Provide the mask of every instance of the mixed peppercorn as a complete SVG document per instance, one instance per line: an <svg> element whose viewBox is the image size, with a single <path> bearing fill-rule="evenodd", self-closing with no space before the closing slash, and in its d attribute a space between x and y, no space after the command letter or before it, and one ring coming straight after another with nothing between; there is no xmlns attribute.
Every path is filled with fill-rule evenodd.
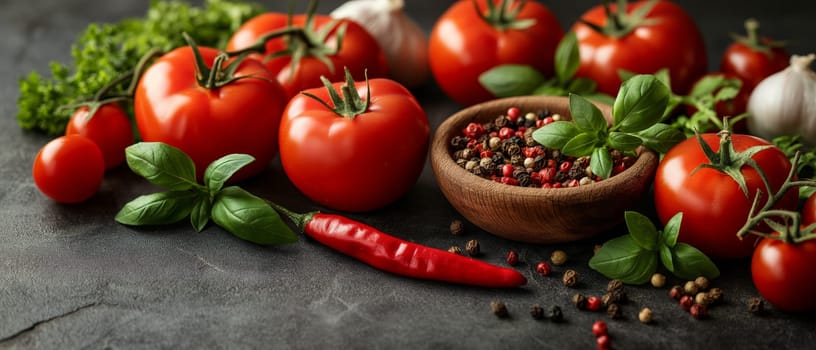
<svg viewBox="0 0 816 350"><path fill-rule="evenodd" d="M462 134L454 137L449 141L454 160L459 166L476 175L505 184L526 187L552 188L573 187L590 184L602 179L598 176L592 173L589 167L590 157L572 157L562 154L560 150L546 148L533 139L532 134L536 129L561 119L560 115L544 110L524 114L516 107L510 107L506 113L487 123L471 122L462 130ZM614 166L612 175L618 174L632 165L635 159L612 149L611 154Z"/></svg>

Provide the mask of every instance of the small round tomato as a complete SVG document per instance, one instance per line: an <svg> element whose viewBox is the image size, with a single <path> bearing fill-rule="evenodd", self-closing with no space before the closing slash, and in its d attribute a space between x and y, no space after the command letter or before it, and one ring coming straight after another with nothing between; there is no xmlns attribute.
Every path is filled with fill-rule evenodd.
<svg viewBox="0 0 816 350"><path fill-rule="evenodd" d="M554 14L542 4L532 1L524 2L513 0L490 0L494 4L491 11L486 0L476 1L457 1L438 19L433 28L429 40L429 62L432 73L437 83L445 94L460 104L470 105L491 99L495 97L479 83L478 79L481 74L496 66L504 64L520 64L532 66L547 76L554 76L554 51L563 36L563 30Z"/></svg>
<svg viewBox="0 0 816 350"><path fill-rule="evenodd" d="M367 106L356 105L354 114L339 114L320 101L331 101L328 89L310 89L292 99L286 109L280 127L280 158L285 172L296 187L310 199L332 209L353 212L368 211L382 207L401 197L414 185L422 170L426 157L430 131L428 119L424 111L409 91L398 83L387 79L371 79L368 90L364 81L354 84L344 83L361 96L371 95ZM339 90L343 84L335 83L333 88ZM326 102L337 107L341 102Z"/></svg>
<svg viewBox="0 0 816 350"><path fill-rule="evenodd" d="M802 224L806 226L816 222L816 192L810 196L808 198L805 202L803 207L801 211L802 219Z"/></svg>
<svg viewBox="0 0 816 350"><path fill-rule="evenodd" d="M741 240L736 235L746 221L757 191L762 189L761 204L767 197L764 183L756 170L745 164L739 170L744 177L748 195L744 193L734 178L718 170L699 166L711 163L694 136L680 143L667 152L657 169L654 187L654 196L658 217L664 225L677 213L682 212L683 217L678 240L692 245L713 258L736 258L749 256L753 250L756 240L752 235ZM782 151L775 146L758 152L751 157L764 172L773 190L778 190L786 179L792 164ZM733 134L731 140L734 150L739 153L754 146L772 145L763 139L748 135ZM782 209L795 210L798 204L797 191L790 191L776 207ZM716 152L720 150L720 135L711 133L701 135L704 142Z"/></svg>
<svg viewBox="0 0 816 350"><path fill-rule="evenodd" d="M103 180L105 168L105 161L102 153L97 145L87 137L80 135L65 135L57 138L49 142L40 150L35 159L32 172L35 184L41 192L55 201L63 203L78 203L87 200L97 192Z"/></svg>
<svg viewBox="0 0 816 350"><path fill-rule="evenodd" d="M105 169L112 169L125 161L125 148L134 142L133 130L129 117L117 104L109 103L103 105L96 110L93 116L89 116L89 107L81 107L75 111L66 128L66 135L79 134L87 137L96 143L102 152L105 160Z"/></svg>
<svg viewBox="0 0 816 350"><path fill-rule="evenodd" d="M771 238L764 238L757 246L752 256L751 269L753 282L760 294L773 306L784 311L800 312L816 310L816 269L816 240L812 239L797 243L787 243L779 239Z"/></svg>
<svg viewBox="0 0 816 350"><path fill-rule="evenodd" d="M311 14L296 15L291 17L285 13L268 12L257 16L244 23L232 36L227 45L227 51L240 50L257 44L258 40L266 34L286 28L290 25L303 29L307 34L303 36L279 37L266 41L264 55L254 54L249 56L265 62L266 66L275 76L286 92L287 98L292 98L302 90L321 86L320 76L324 76L331 81L342 81L344 77L344 68L348 68L356 79L363 79L366 75L373 78L386 76L388 70L385 54L374 37L356 22L346 19L334 19L327 15ZM297 55L304 55L296 60L292 60ZM325 30L325 35L319 34Z"/></svg>
<svg viewBox="0 0 816 350"><path fill-rule="evenodd" d="M198 81L195 55L190 45L176 49L159 58L146 70L137 86L134 99L134 107L137 126L143 140L150 142L163 142L180 149L194 161L197 177L201 179L207 166L218 158L233 153L242 153L252 155L256 160L243 168L229 180L236 181L256 174L264 170L277 153L277 139L280 117L287 100L283 89L261 62L248 58L239 63L233 75L243 78L227 83L220 79L230 79L223 72L211 71L215 79L202 78ZM213 66L219 51L213 48L198 47L203 63ZM211 67L199 67L198 71L206 71ZM214 81L220 81L214 86L206 86Z"/></svg>
<svg viewBox="0 0 816 350"><path fill-rule="evenodd" d="M614 1L607 10L603 5L598 5L585 12L572 28L576 35L579 43L580 63L576 76L590 78L597 82L598 91L614 96L618 93L621 82L620 74L622 70L634 73L654 73L662 69L668 69L673 92L685 95L696 80L706 73L708 63L705 42L700 30L691 16L681 7L674 2L664 1L654 2L648 1L628 2L623 16ZM654 6L648 10L643 18L639 19L635 14L647 6ZM585 24L594 24L597 28Z"/></svg>
<svg viewBox="0 0 816 350"><path fill-rule="evenodd" d="M747 36L737 37L733 43L728 46L723 55L720 66L720 70L725 73L733 74L742 80L749 94L765 78L788 67L790 56L782 44L765 37L758 37L757 30L760 24L755 20L750 19L745 22Z"/></svg>

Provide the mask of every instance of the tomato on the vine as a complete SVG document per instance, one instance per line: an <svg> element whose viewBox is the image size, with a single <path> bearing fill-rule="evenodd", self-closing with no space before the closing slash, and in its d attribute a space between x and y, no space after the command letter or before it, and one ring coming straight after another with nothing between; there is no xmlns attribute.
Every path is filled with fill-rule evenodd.
<svg viewBox="0 0 816 350"><path fill-rule="evenodd" d="M742 80L749 95L752 90L765 78L788 67L790 57L783 44L766 37L759 37L757 32L759 24L756 20L748 19L745 24L747 35L735 37L734 42L729 45L723 55L720 66L722 72L735 75Z"/></svg>
<svg viewBox="0 0 816 350"><path fill-rule="evenodd" d="M753 254L751 264L752 279L758 291L769 303L783 311L811 311L816 310L816 269L816 239L810 239L797 243L789 243L780 239L770 238L764 238L757 246Z"/></svg>
<svg viewBox="0 0 816 350"><path fill-rule="evenodd" d="M808 197L803 206L801 211L802 219L802 224L806 226L811 224L816 223L816 192Z"/></svg>
<svg viewBox="0 0 816 350"><path fill-rule="evenodd" d="M296 187L310 199L332 209L354 212L368 211L382 207L403 196L415 183L423 168L428 147L430 130L428 119L423 109L408 90L398 83L387 79L373 79L367 82L355 82L348 75L346 83L327 84L326 88L309 89L294 97L287 106L280 127L280 158L285 172ZM330 96L329 89L342 90L344 85L350 87L346 100Z"/></svg>
<svg viewBox="0 0 816 350"><path fill-rule="evenodd" d="M320 76L324 76L333 81L341 81L344 77L344 68L348 68L356 79L362 80L367 73L369 77L385 77L388 69L385 54L374 37L356 22L346 19L334 19L327 15L314 14L315 9L311 6L308 13L291 16L285 13L270 12L259 15L245 22L232 36L227 45L227 51L243 50L256 45L267 34L284 30L290 26L302 29L303 35L290 34L266 40L263 54L254 53L249 56L264 62L285 90L288 98L292 98L302 90L321 86Z"/></svg>
<svg viewBox="0 0 816 350"><path fill-rule="evenodd" d="M96 143L102 152L105 160L105 168L110 169L119 165L125 160L125 148L134 142L133 130L130 119L118 104L112 103L106 103L97 108L93 115L89 117L89 108L86 106L78 108L70 119L66 129L66 135L79 134L89 138Z"/></svg>
<svg viewBox="0 0 816 350"><path fill-rule="evenodd" d="M762 190L760 205L767 199L766 187L758 172L752 167L745 163L741 156L750 157L764 172L772 189L776 192L785 181L791 168L791 163L782 151L775 147L760 150L752 155L743 153L754 146L770 146L769 142L751 135L735 134L729 138L734 151L725 156L721 153L717 155L717 162L711 162L711 156L706 154L697 138L692 137L673 147L664 157L657 169L654 187L654 196L658 217L664 225L678 212L684 212L678 240L692 245L711 257L718 258L736 258L750 256L756 241L753 236L740 240L736 234L746 221L757 191ZM733 177L722 171L700 165L712 164L716 166L719 160L744 177L746 195ZM724 135L708 133L700 135L703 141L715 152L719 152ZM776 206L781 209L796 209L798 202L798 194L790 190Z"/></svg>
<svg viewBox="0 0 816 350"><path fill-rule="evenodd" d="M532 66L548 77L554 74L554 52L563 35L563 30L554 14L543 5L535 1L497 0L457 1L443 14L437 20L430 35L429 44L429 61L432 73L437 83L445 94L460 104L470 105L491 99L495 97L479 83L478 78L484 72L496 66L504 64L520 64Z"/></svg>
<svg viewBox="0 0 816 350"><path fill-rule="evenodd" d="M65 203L78 203L88 199L97 193L103 180L105 169L105 161L102 153L94 141L84 136L75 134L58 137L46 144L39 152L34 160L32 173L35 184L41 192L55 201Z"/></svg>
<svg viewBox="0 0 816 350"><path fill-rule="evenodd" d="M142 139L148 141L163 142L180 149L193 159L198 177L202 178L207 165L219 158L230 153L244 153L255 157L255 161L241 169L231 180L236 181L256 174L265 169L277 153L278 146L277 139L280 117L287 101L284 91L272 75L261 62L250 58L242 60L231 75L226 68L235 61L228 61L214 48L185 46L176 49L159 58L146 70L137 86L134 99L135 117ZM196 50L200 54L201 62L206 66L198 67L196 61Z"/></svg>
<svg viewBox="0 0 816 350"><path fill-rule="evenodd" d="M617 94L621 81L621 70L636 73L654 73L665 68L669 70L672 90L680 95L688 92L694 82L707 72L707 60L706 47L702 34L692 17L680 5L667 1L639 1L627 4L625 9L621 9L613 2L605 2L586 11L572 28L578 38L581 63L575 76L596 80L599 91L613 96Z"/></svg>

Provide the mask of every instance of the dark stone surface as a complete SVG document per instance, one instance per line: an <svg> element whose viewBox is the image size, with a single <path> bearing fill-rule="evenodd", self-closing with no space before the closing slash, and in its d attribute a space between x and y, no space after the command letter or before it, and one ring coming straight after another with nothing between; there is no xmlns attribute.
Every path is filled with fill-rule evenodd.
<svg viewBox="0 0 816 350"><path fill-rule="evenodd" d="M115 224L113 216L126 201L155 189L122 167L109 173L99 194L80 205L57 205L40 194L29 176L34 155L49 138L19 130L15 121L18 78L30 70L46 71L49 60L67 61L74 37L91 22L112 21L145 13L147 1L102 0L4 0L0 5L0 221L0 348L68 349L73 348L476 348L595 348L590 326L597 319L607 320L615 349L684 348L810 348L816 341L813 315L786 314L772 309L765 317L751 316L744 302L757 293L751 282L748 260L719 263L723 275L713 283L726 291L726 303L711 310L711 320L695 321L667 297L667 289L627 287L632 302L623 306L624 319L612 322L605 314L577 311L569 302L574 293L602 295L608 280L586 267L594 245L622 233L619 229L591 240L569 244L536 246L499 239L468 225L465 237L450 236L447 223L459 216L440 193L428 166L408 196L381 211L351 216L395 235L435 247L463 246L467 238L480 240L486 261L501 264L508 249L520 250L524 262L518 268L531 280L527 286L514 290L490 290L408 279L383 273L307 239L284 247L263 247L246 243L213 226L196 235L187 223L153 229L134 229ZM812 17L816 12L816 2L780 1L710 1L681 1L697 20L706 36L713 71L728 40L727 31L741 31L743 18L757 15L768 35L792 40L791 53L814 52ZM300 211L319 209L294 189L276 162L264 174L241 185L254 193ZM565 267L555 269L556 276L567 267L579 271L582 282L574 289L565 288L558 277L539 277L533 272L535 263L556 249L564 249L571 258ZM459 108L430 84L416 91L434 126ZM408 11L427 29L452 1L409 1ZM566 27L595 1L547 1ZM534 321L527 312L533 303L562 306L566 322ZM489 312L492 299L506 302L512 317L502 321ZM637 311L647 305L655 311L655 323L647 326L637 322ZM286 1L265 1L269 9L284 10ZM340 1L323 1L320 11L327 12Z"/></svg>

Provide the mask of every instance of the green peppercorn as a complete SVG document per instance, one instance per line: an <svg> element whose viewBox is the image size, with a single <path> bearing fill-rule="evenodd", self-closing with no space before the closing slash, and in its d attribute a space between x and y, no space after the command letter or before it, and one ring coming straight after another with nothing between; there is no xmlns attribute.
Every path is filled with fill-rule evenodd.
<svg viewBox="0 0 816 350"><path fill-rule="evenodd" d="M708 279L704 276L698 276L694 281L695 285L697 285L698 289L704 291L708 290L710 284Z"/></svg>
<svg viewBox="0 0 816 350"><path fill-rule="evenodd" d="M567 253L562 250L556 250L554 251L553 251L550 258L553 265L560 266L566 263L567 259Z"/></svg>
<svg viewBox="0 0 816 350"><path fill-rule="evenodd" d="M652 322L653 316L653 312L650 308L646 307L645 307L638 313L638 318L641 323L647 324Z"/></svg>
<svg viewBox="0 0 816 350"><path fill-rule="evenodd" d="M650 281L653 287L658 288L662 288L665 284L666 280L666 276L660 273L657 273L653 274Z"/></svg>
<svg viewBox="0 0 816 350"><path fill-rule="evenodd" d="M462 254L462 250L457 246L451 246L448 250L449 252L461 255Z"/></svg>

